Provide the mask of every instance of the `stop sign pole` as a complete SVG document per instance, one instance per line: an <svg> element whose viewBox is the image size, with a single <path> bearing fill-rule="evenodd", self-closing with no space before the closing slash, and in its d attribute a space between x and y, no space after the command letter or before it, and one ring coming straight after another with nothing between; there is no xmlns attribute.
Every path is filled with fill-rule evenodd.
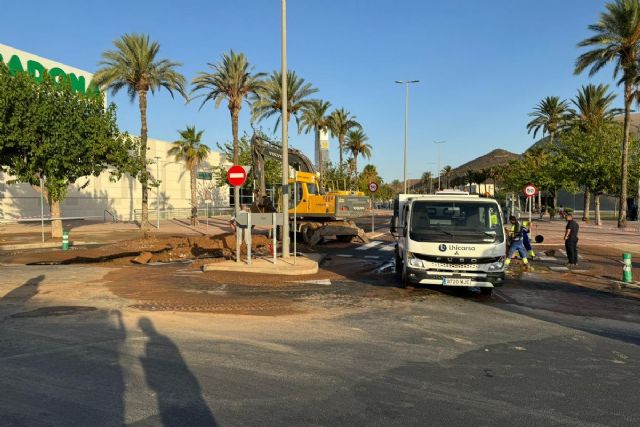
<svg viewBox="0 0 640 427"><path fill-rule="evenodd" d="M371 216L372 214L371 221L372 219L371 228L371 232L373 233L375 229L374 211L375 209L375 193L378 189L378 184L373 181L369 183L368 188L371 193Z"/></svg>
<svg viewBox="0 0 640 427"><path fill-rule="evenodd" d="M532 211L533 199L538 192L538 190L536 186L531 183L529 183L524 187L523 191L527 198L527 200L529 204L529 225L531 228L532 216Z"/></svg>
<svg viewBox="0 0 640 427"><path fill-rule="evenodd" d="M247 174L245 168L239 165L234 165L227 171L227 180L230 185L234 187L234 196L235 214L236 222L239 215L240 207L239 209L240 203L239 199L240 195L240 186L242 186L246 180ZM236 226L236 262L240 263L240 254L241 240L240 227ZM250 229L247 230L250 234Z"/></svg>

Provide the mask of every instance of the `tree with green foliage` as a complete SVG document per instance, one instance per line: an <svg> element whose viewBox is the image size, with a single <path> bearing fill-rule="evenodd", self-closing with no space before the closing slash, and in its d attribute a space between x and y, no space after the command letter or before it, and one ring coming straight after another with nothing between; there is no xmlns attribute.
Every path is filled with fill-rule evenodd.
<svg viewBox="0 0 640 427"><path fill-rule="evenodd" d="M300 118L301 130L308 134L313 130L315 135L314 146L318 162L317 167L322 181L325 159L322 159L322 150L320 146L320 138L321 132L325 132L328 130L329 120L328 110L331 106L330 102L321 100L313 100L312 102L303 108Z"/></svg>
<svg viewBox="0 0 640 427"><path fill-rule="evenodd" d="M358 156L361 156L367 159L371 159L371 145L366 143L369 139L362 129L353 129L348 132L346 136L346 143L344 149L351 154L354 162L354 174L357 175L358 171Z"/></svg>
<svg viewBox="0 0 640 427"><path fill-rule="evenodd" d="M610 107L617 96L613 93L608 91L608 85L601 84L597 85L590 84L581 88L575 98L572 102L577 109L572 111L572 125L585 134L598 133L603 127L612 122L617 110ZM592 193L595 189L590 186L590 179L583 182L584 188L584 207L582 220L586 222L590 221L590 215L591 197Z"/></svg>
<svg viewBox="0 0 640 427"><path fill-rule="evenodd" d="M116 50L103 52L99 65L100 69L94 74L94 82L103 90L110 89L114 95L122 89L126 89L131 101L138 97L141 121L140 144L140 156L146 169L139 176L142 188L142 215L140 227L147 236L150 225L148 219L148 195L150 175L146 168L147 164L147 140L148 136L147 115L147 96L148 92L154 93L162 88L166 89L172 96L175 90L186 99L185 84L185 79L176 69L182 64L170 60L157 58L160 48L159 42L151 41L148 35L131 33L124 35L113 42Z"/></svg>
<svg viewBox="0 0 640 427"><path fill-rule="evenodd" d="M533 138L535 138L538 131L542 130L542 134L548 134L550 146L554 144L555 136L557 132L566 126L569 115L569 110L567 101L563 100L556 96L548 96L539 102L539 103L529 115L534 118L527 124L527 130L530 134L533 130Z"/></svg>
<svg viewBox="0 0 640 427"><path fill-rule="evenodd" d="M638 61L640 54L640 0L616 0L606 4L606 11L600 14L600 18L598 22L587 27L595 34L590 37L581 41L578 46L592 49L580 55L576 61L575 74L578 74L589 68L589 75L592 76L609 64L613 64L613 77L617 79L619 74L623 74L617 82L624 84L624 131L621 150L621 168L619 202L620 206L618 221L618 227L626 227L629 162L630 130L630 121L631 105L637 90L640 73L640 65Z"/></svg>
<svg viewBox="0 0 640 427"><path fill-rule="evenodd" d="M258 121L277 116L276 122L274 128L274 134L277 130L281 119L282 105L282 73L279 71L273 71L271 75L265 81L259 90L252 95L252 118ZM316 100L311 99L310 96L319 91L310 83L306 82L303 78L298 76L293 70L287 70L287 122L289 123L292 115L296 120L297 130L301 129L300 117L303 111L308 110Z"/></svg>
<svg viewBox="0 0 640 427"><path fill-rule="evenodd" d="M424 193L431 194L432 190L433 179L433 175L431 171L427 171L423 172L420 179L420 183L422 188L422 192Z"/></svg>
<svg viewBox="0 0 640 427"><path fill-rule="evenodd" d="M344 166L343 155L345 144L345 139L348 132L353 129L360 129L363 127L356 121L356 117L343 108L334 110L330 115L329 120L329 129L332 137L337 138L339 143L339 162L338 166L341 170Z"/></svg>
<svg viewBox="0 0 640 427"><path fill-rule="evenodd" d="M558 159L564 172L571 175L578 185L593 194L595 205L596 225L601 225L600 204L600 195L609 193L617 188L617 178L620 172L620 157L619 142L623 135L623 126L616 123L610 123L594 128L587 133L577 125L569 131L563 133L560 137ZM586 219L589 220L589 205L585 205ZM632 164L637 163L634 157ZM584 201L590 204L590 200Z"/></svg>
<svg viewBox="0 0 640 427"><path fill-rule="evenodd" d="M449 180L452 174L453 168L449 165L445 165L441 171L442 176L445 180L445 184L446 188L449 188L450 182L449 184Z"/></svg>
<svg viewBox="0 0 640 427"><path fill-rule="evenodd" d="M173 142L173 146L168 151L168 156L173 156L176 162L184 162L186 167L190 173L191 205L191 226L198 226L197 176L200 163L207 159L211 149L206 145L202 143L202 136L204 131L196 131L195 126L188 126L183 130L179 130L180 139Z"/></svg>
<svg viewBox="0 0 640 427"><path fill-rule="evenodd" d="M217 109L223 101L227 99L227 105L231 118L233 142L230 162L236 165L251 163L240 163L240 142L238 134L239 116L243 101L263 88L265 73L253 73L250 65L245 55L241 53L237 54L232 50L228 53L224 53L218 63L208 63L210 72L201 71L192 81L193 87L192 93L198 94L194 98L204 97L200 109L209 101L213 102ZM240 209L239 193L235 192L234 205L236 211Z"/></svg>
<svg viewBox="0 0 640 427"><path fill-rule="evenodd" d="M69 80L57 81L45 74L40 82L26 73L18 73L12 78L4 65L0 63L0 164L7 173L15 177L15 182L29 183L37 191L42 192L49 204L52 220L52 238L62 238L61 203L65 198L70 185L77 184L82 189L90 183L90 176L98 176L107 169L114 180L126 172L135 177L144 169L139 153L139 144L127 135L119 132L116 122L116 107L112 104L105 110L103 97L98 95L87 95L73 91Z"/></svg>

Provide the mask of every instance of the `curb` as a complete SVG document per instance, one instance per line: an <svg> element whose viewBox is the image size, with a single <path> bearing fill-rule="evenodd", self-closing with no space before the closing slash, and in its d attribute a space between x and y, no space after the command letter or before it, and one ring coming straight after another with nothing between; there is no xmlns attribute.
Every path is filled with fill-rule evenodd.
<svg viewBox="0 0 640 427"><path fill-rule="evenodd" d="M287 260L278 259L277 264L272 264L272 260L260 259L253 259L251 266L243 262L237 263L234 261L225 261L202 265L202 271L235 272L242 273L278 275L294 276L303 275L310 275L318 273L318 262L301 257L297 261L297 265L293 265L293 259Z"/></svg>

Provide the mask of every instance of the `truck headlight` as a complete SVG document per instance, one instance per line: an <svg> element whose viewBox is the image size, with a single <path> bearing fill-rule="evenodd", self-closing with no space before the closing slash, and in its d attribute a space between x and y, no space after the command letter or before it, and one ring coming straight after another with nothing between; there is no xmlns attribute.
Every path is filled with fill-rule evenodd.
<svg viewBox="0 0 640 427"><path fill-rule="evenodd" d="M412 267L419 268L424 268L423 261L418 258L416 258L411 252L407 252L407 257L408 265Z"/></svg>
<svg viewBox="0 0 640 427"><path fill-rule="evenodd" d="M490 264L489 265L488 270L491 271L496 271L500 270L504 268L504 257L501 257L499 260Z"/></svg>

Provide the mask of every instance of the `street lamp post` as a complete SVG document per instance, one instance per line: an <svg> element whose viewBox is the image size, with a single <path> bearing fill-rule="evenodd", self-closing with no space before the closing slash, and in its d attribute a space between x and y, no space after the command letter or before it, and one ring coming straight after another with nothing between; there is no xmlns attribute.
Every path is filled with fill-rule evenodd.
<svg viewBox="0 0 640 427"><path fill-rule="evenodd" d="M438 171L437 169L438 177L438 189L440 192L441 188L441 156L440 145L446 143L446 141L434 141L434 142L438 147Z"/></svg>
<svg viewBox="0 0 640 427"><path fill-rule="evenodd" d="M407 157L408 135L408 106L409 84L416 83L420 80L416 80L402 81L398 80L394 82L400 84L405 84L405 126L404 149L403 171L404 191L405 195L407 192Z"/></svg>
<svg viewBox="0 0 640 427"><path fill-rule="evenodd" d="M288 184L289 176L288 153L288 104L287 81L287 47L286 24L286 0L281 0L281 47L282 103L282 116L281 120L282 124L282 208L283 212L282 239L282 258L289 258L289 224L288 220L289 200L289 193Z"/></svg>

